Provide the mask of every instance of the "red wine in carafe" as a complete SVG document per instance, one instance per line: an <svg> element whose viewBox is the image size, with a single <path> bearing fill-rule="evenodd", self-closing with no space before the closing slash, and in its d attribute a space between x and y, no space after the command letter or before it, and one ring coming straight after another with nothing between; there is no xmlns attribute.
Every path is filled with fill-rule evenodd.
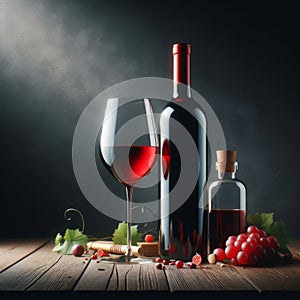
<svg viewBox="0 0 300 300"><path fill-rule="evenodd" d="M212 249L219 248L225 248L225 244L227 239L230 235L237 235L245 231L246 224L245 223L245 218L246 220L245 214L246 214L245 210L235 209L212 209L209 214L210 219L210 223L214 225L210 227L209 237L210 235L210 245Z"/></svg>

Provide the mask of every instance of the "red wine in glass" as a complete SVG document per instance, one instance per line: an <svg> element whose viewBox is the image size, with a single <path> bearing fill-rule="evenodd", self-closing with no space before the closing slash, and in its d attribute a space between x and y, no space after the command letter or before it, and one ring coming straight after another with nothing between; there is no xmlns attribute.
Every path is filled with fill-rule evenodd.
<svg viewBox="0 0 300 300"><path fill-rule="evenodd" d="M139 146L134 145L130 146L122 146L104 147L102 151L113 152L114 154L114 159L110 165L105 164L109 170L119 182L123 184L128 186L132 186L140 180L149 173L157 160L158 148L157 146Z"/></svg>

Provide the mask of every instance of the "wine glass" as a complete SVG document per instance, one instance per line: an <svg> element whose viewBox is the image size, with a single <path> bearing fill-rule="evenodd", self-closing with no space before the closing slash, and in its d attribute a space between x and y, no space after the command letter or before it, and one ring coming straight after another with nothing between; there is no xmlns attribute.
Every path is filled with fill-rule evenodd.
<svg viewBox="0 0 300 300"><path fill-rule="evenodd" d="M132 204L134 185L150 172L157 160L158 150L158 137L151 102L148 98L131 101L123 106L120 98L108 98L106 105L100 140L100 155L104 165L115 178L120 183L124 185L126 194L127 248L126 254L120 257L118 261L131 262L138 262L139 258L135 257L132 252L131 245Z"/></svg>

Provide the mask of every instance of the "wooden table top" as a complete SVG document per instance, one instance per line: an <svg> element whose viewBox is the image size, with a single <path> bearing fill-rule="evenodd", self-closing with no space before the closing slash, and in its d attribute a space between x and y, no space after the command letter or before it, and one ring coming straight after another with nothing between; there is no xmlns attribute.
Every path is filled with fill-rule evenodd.
<svg viewBox="0 0 300 300"><path fill-rule="evenodd" d="M293 255L292 261L283 263L279 266L273 267L236 267L226 264L223 268L218 265L202 264L200 268L192 269L186 267L179 269L172 265L163 270L159 270L155 267L155 263L145 264L113 264L90 259L93 251L80 258L72 255L62 255L52 251L54 244L53 240L40 239L36 240L0 240L0 295L17 295L21 296L44 295L72 295L72 298L79 296L105 294L106 298L125 294L140 297L153 297L162 295L173 298L191 294L200 295L225 295L230 294L231 297L245 295L253 296L276 295L284 295L295 296L300 300L300 239L289 244L289 248Z"/></svg>

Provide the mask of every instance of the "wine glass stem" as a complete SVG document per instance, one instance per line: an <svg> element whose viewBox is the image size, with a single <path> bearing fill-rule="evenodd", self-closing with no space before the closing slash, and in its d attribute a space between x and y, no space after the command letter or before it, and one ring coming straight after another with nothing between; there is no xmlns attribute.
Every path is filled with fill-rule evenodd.
<svg viewBox="0 0 300 300"><path fill-rule="evenodd" d="M132 215L132 205L133 187L131 186L126 186L126 191L127 209L127 250L126 255L128 259L132 256L131 241L131 233Z"/></svg>

